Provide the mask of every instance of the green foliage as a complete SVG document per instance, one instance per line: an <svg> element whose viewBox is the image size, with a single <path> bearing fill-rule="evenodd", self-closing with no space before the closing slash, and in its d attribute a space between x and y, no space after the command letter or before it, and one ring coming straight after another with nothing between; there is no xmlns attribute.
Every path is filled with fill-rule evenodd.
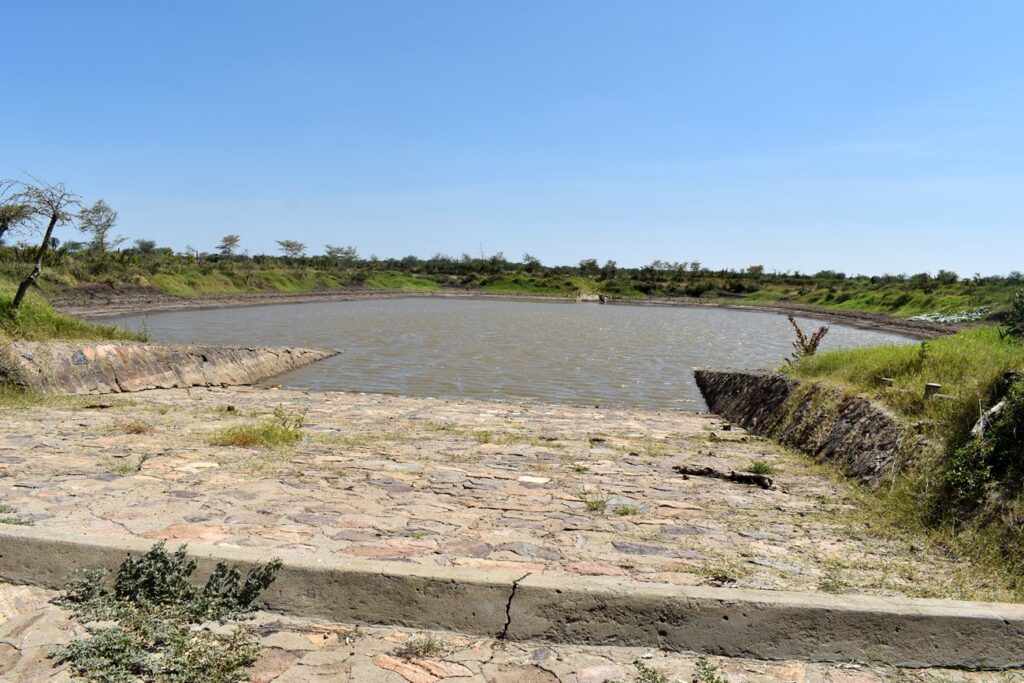
<svg viewBox="0 0 1024 683"><path fill-rule="evenodd" d="M75 676L106 683L211 681L225 683L245 680L245 669L255 661L259 650L248 630L238 627L225 634L200 626L207 622L246 619L255 609L255 600L274 580L281 565L280 559L251 568L244 578L238 569L219 562L203 587L189 582L197 563L187 558L185 546L169 554L161 541L142 556L127 558L111 583L103 571L84 571L71 581L58 602L70 610L74 617L85 624L90 636L73 641L50 654L60 662L67 662Z"/></svg>
<svg viewBox="0 0 1024 683"><path fill-rule="evenodd" d="M1018 340L1024 340L1024 290L1020 290L1014 296L1011 302L1010 310L1005 321L1008 335Z"/></svg>
<svg viewBox="0 0 1024 683"><path fill-rule="evenodd" d="M717 667L712 664L706 656L700 656L697 661L694 679L695 683L729 683L720 673Z"/></svg>
<svg viewBox="0 0 1024 683"><path fill-rule="evenodd" d="M218 431L211 439L211 445L223 446L276 448L291 445L302 440L305 412L291 413L279 405L271 417L252 425L241 425Z"/></svg>
<svg viewBox="0 0 1024 683"><path fill-rule="evenodd" d="M769 462L762 460L754 460L745 469L747 472L764 475L771 475L776 473L776 468Z"/></svg>
<svg viewBox="0 0 1024 683"><path fill-rule="evenodd" d="M637 659L632 663L637 672L636 683L669 683L669 678L641 660Z"/></svg>
<svg viewBox="0 0 1024 683"><path fill-rule="evenodd" d="M387 289L407 291L433 291L439 289L438 283L434 281L400 273L376 273L365 279L363 284L367 287L377 289Z"/></svg>
<svg viewBox="0 0 1024 683"><path fill-rule="evenodd" d="M991 420L980 434L955 450L949 459L944 475L947 496L960 512L971 512L982 503L987 494L995 494L1001 499L1018 494L1024 485L1024 382L1017 381L1012 385L1001 403L1002 408Z"/></svg>
<svg viewBox="0 0 1024 683"><path fill-rule="evenodd" d="M787 371L797 378L832 383L849 390L875 398L901 416L915 422L924 420L933 425L933 436L949 444L963 443L969 429L980 416L980 406L990 404L995 388L1007 370L1024 373L1024 346L1003 337L995 326L983 326L929 341L926 345L882 345L873 347L822 352L801 361ZM929 382L942 384L942 392L950 399L925 401L923 397L924 384ZM893 379L892 387L882 386L881 378Z"/></svg>
<svg viewBox="0 0 1024 683"><path fill-rule="evenodd" d="M875 492L889 516L884 524L929 533L945 550L1006 575L1011 585L1024 578L1024 385L1007 379L1024 374L1024 346L1004 334L995 326L979 327L917 345L888 346L825 352L804 360L787 369L794 377L837 385L844 390L868 396L884 404L908 424L906 451L887 483ZM991 420L980 438L970 438L970 430L986 410L1005 398L1005 408ZM945 398L923 398L925 382L941 383ZM881 382L881 378L892 379L891 387Z"/></svg>

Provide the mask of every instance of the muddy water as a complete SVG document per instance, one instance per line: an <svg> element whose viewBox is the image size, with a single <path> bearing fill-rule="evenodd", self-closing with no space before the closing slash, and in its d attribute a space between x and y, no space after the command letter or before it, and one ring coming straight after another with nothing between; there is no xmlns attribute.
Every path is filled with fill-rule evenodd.
<svg viewBox="0 0 1024 683"><path fill-rule="evenodd" d="M425 299L399 299L297 304L157 314L108 320L135 329L146 324L156 341L324 347L341 350L340 356L274 378L285 387L426 396L535 401L666 410L704 410L704 405L691 376L694 365L742 368L771 368L781 365L794 335L784 315L710 308L669 308L533 302ZM910 341L895 335L833 325L822 349ZM821 322L800 318L806 328Z"/></svg>

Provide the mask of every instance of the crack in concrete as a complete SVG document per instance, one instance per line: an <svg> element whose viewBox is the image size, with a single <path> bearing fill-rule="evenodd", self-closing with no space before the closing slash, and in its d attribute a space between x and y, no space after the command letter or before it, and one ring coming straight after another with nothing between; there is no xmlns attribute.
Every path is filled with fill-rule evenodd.
<svg viewBox="0 0 1024 683"><path fill-rule="evenodd" d="M528 572L519 578L513 581L511 590L506 605L506 621L501 632L497 637L498 640L505 640L512 622L511 609L518 587L519 583L529 577L533 572Z"/></svg>

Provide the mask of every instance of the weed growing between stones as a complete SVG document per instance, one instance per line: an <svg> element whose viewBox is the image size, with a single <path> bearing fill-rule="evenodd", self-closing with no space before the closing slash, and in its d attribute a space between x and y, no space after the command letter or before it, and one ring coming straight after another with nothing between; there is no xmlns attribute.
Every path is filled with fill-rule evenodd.
<svg viewBox="0 0 1024 683"><path fill-rule="evenodd" d="M728 683L727 679L722 676L718 668L711 663L706 656L701 656L697 661L694 677L694 683Z"/></svg>
<svg viewBox="0 0 1024 683"><path fill-rule="evenodd" d="M828 561L824 563L822 577L819 581L818 586L819 590L827 593L836 594L843 593L847 587L842 575L842 567L838 562L832 561Z"/></svg>
<svg viewBox="0 0 1024 683"><path fill-rule="evenodd" d="M759 460L753 460L745 469L746 471L751 473L765 475L772 475L777 472L777 468L767 461Z"/></svg>
<svg viewBox="0 0 1024 683"><path fill-rule="evenodd" d="M0 502L0 524L30 526L35 525L33 521L11 513L16 513L15 509L5 503Z"/></svg>
<svg viewBox="0 0 1024 683"><path fill-rule="evenodd" d="M600 492L588 492L584 490L577 491L577 496L581 502L583 502L587 510L591 512L603 513L607 510L608 504L608 496Z"/></svg>
<svg viewBox="0 0 1024 683"><path fill-rule="evenodd" d="M278 406L271 417L252 425L237 426L218 431L210 441L211 445L220 446L277 448L294 444L302 440L306 411L294 412L286 411L282 406Z"/></svg>
<svg viewBox="0 0 1024 683"><path fill-rule="evenodd" d="M121 458L115 458L105 457L102 461L108 472L125 476L138 473L140 472L143 466L152 456L149 454L141 454L136 460L129 457Z"/></svg>
<svg viewBox="0 0 1024 683"><path fill-rule="evenodd" d="M637 659L632 663L637 672L636 678L634 679L635 683L670 683L669 678L641 660ZM618 681L610 681L607 683L621 683Z"/></svg>
<svg viewBox="0 0 1024 683"><path fill-rule="evenodd" d="M430 634L425 637L411 639L394 652L395 655L406 659L418 659L434 657L444 653L448 650L447 644L443 641Z"/></svg>
<svg viewBox="0 0 1024 683"><path fill-rule="evenodd" d="M276 559L251 569L244 579L238 569L219 563L203 587L189 583L197 563L186 558L184 546L169 554L161 541L144 555L125 559L113 581L108 581L104 571L84 571L72 580L57 602L71 611L74 617L84 623L89 635L56 649L50 656L60 663L68 663L74 676L106 683L182 683L201 680L216 683L232 683L245 680L245 671L256 659L259 649L248 629L237 626L229 632L215 632L208 622L224 623L248 618L255 610L254 601L274 580L282 562Z"/></svg>

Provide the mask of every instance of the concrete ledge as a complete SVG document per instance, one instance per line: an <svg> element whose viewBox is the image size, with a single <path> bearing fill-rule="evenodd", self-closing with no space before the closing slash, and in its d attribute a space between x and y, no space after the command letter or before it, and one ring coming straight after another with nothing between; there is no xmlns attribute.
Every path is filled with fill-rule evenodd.
<svg viewBox="0 0 1024 683"><path fill-rule="evenodd" d="M431 567L401 563L309 557L282 553L283 567L276 582L263 596L267 610L344 622L399 625L523 639L540 639L567 643L642 646L768 659L793 659L815 661L857 661L915 667L1011 668L1024 666L1024 605L687 587L596 577L549 575L523 576L507 570ZM128 553L146 552L152 542L131 537L95 538L44 529L0 526L0 580L60 588L70 570L77 568L116 568ZM267 561L273 554L262 551L190 544L190 553L199 563L198 578L207 575L219 560L246 566Z"/></svg>
<svg viewBox="0 0 1024 683"><path fill-rule="evenodd" d="M726 656L817 661L857 661L912 667L1006 668L1024 666L1024 606L1017 605L803 593L670 586L596 577L583 581L573 578L539 575L520 581L511 607L509 637L520 639L532 638L577 643L656 647L668 650L691 650Z"/></svg>
<svg viewBox="0 0 1024 683"><path fill-rule="evenodd" d="M204 346L177 344L151 344L124 342L15 342L0 358L0 381L38 391L77 394L108 394L160 388L177 388L252 384L281 373L336 355L335 351L319 349L256 347Z"/></svg>

